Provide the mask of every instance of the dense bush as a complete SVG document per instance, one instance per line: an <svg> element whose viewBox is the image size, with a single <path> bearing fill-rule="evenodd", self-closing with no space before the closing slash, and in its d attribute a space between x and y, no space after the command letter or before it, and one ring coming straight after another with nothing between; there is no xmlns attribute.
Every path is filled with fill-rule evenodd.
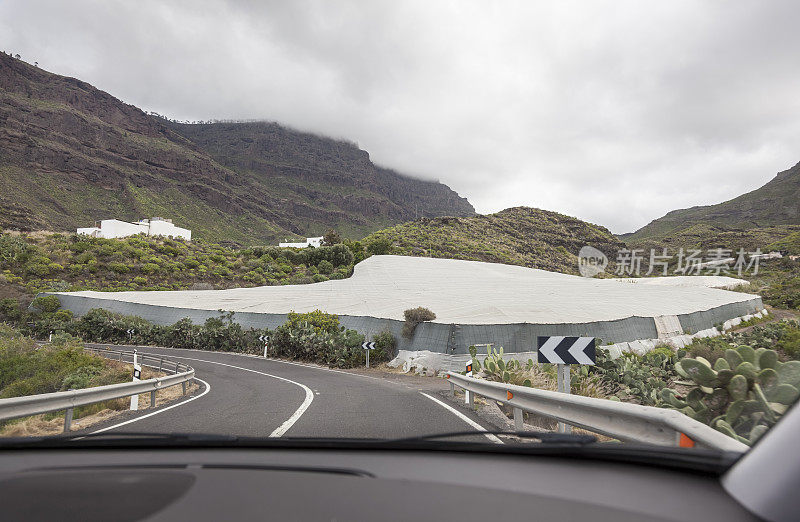
<svg viewBox="0 0 800 522"><path fill-rule="evenodd" d="M321 272L335 278L348 277L359 252L359 260L364 258L362 245L350 247L351 243L316 248L298 249L271 247L253 247L240 250L199 240L188 242L182 240L138 236L119 239L107 239L84 236L55 234L43 237L35 237L0 233L0 268L6 281L24 285L26 291L33 294L43 291L107 290L111 291L188 289L197 284L207 285L211 288L227 288L243 286L313 283Z"/></svg>
<svg viewBox="0 0 800 522"><path fill-rule="evenodd" d="M427 308L421 307L404 310L404 315L405 321L402 332L403 336L410 339L413 335L416 328L419 323L424 322L431 321L436 319L436 314Z"/></svg>
<svg viewBox="0 0 800 522"><path fill-rule="evenodd" d="M317 311L305 314L290 313L287 322L276 329L270 343L271 353L279 357L314 362L340 368L349 368L365 364L365 353L361 346L364 341L364 336L353 330L347 330L340 326L338 316Z"/></svg>
<svg viewBox="0 0 800 522"><path fill-rule="evenodd" d="M40 296L35 298L32 303L33 307L45 313L52 313L60 308L60 302L57 296L50 295L48 296Z"/></svg>
<svg viewBox="0 0 800 522"><path fill-rule="evenodd" d="M128 372L109 366L103 358L84 352L78 340L69 336L55 337L52 345L41 347L37 347L34 341L7 326L0 325L0 397L5 398L82 388L115 382L123 382L131 378Z"/></svg>
<svg viewBox="0 0 800 522"><path fill-rule="evenodd" d="M372 341L376 343L376 349L371 356L372 360L379 361L383 355L388 359L395 355L397 341L393 334L390 331L386 330L372 337Z"/></svg>
<svg viewBox="0 0 800 522"><path fill-rule="evenodd" d="M663 346L650 351L643 355L627 352L615 359L610 358L606 349L597 349L596 366L585 367L588 374L598 376L608 389L609 393L620 400L631 401L645 405L658 406L661 402L659 394L663 388L669 386L677 375L673 366L677 360L677 356L669 347Z"/></svg>

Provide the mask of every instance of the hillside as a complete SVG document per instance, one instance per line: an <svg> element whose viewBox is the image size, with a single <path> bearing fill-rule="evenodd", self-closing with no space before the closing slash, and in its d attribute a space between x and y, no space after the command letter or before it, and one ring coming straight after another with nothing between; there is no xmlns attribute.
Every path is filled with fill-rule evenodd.
<svg viewBox="0 0 800 522"><path fill-rule="evenodd" d="M305 284L349 277L355 261L363 259L366 254L360 249L357 258L348 246L341 244L310 249L283 249L276 247L251 247L240 249L199 240L188 242L178 239L135 236L122 239L107 239L71 234L22 234L0 233L0 299L27 294L31 296L43 291L69 291L90 290L111 291L144 290L213 289L289 284Z"/></svg>
<svg viewBox="0 0 800 522"><path fill-rule="evenodd" d="M767 230L771 227L791 225L800 225L800 162L789 169L779 173L770 181L758 189L719 204L707 206L700 206L672 211L633 233L622 236L624 240L631 243L679 236L695 225L709 226L718 230L741 230L762 229ZM773 236L772 242L780 238Z"/></svg>
<svg viewBox="0 0 800 522"><path fill-rule="evenodd" d="M365 239L365 243L385 242L391 253L406 255L474 260L518 265L567 273L578 273L577 254L583 246L590 245L604 252L613 264L618 249L624 248L624 244L615 237L605 228L554 212L525 207L514 207L494 214L469 217L449 217L417 220L376 232Z"/></svg>
<svg viewBox="0 0 800 522"><path fill-rule="evenodd" d="M130 220L157 215L173 218L178 225L192 229L196 238L245 244L274 242L285 237L320 234L332 227L345 236L355 238L380 228L421 216L475 214L470 203L442 184L409 178L372 164L367 153L352 144L286 129L271 123L180 125L147 114L80 80L52 74L0 52L0 229L73 231L77 226L89 226L96 220L114 218Z"/></svg>

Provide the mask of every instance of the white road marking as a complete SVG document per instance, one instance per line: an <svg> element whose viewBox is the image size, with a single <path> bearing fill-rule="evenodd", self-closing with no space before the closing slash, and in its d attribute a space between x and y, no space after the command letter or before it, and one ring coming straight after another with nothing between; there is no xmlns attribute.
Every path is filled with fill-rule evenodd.
<svg viewBox="0 0 800 522"><path fill-rule="evenodd" d="M229 356L244 357L264 361L268 361L297 366L324 371L338 373L358 377L370 379L386 383L386 380L378 377L370 376L322 366L294 361L289 361L281 359L269 357L265 358L261 355L232 352L203 350L199 349L162 347L158 346L124 345L117 345L115 346L126 348L146 349L151 348L159 350L177 351L179 350L202 353L210 353L221 354ZM102 343L93 343L96 344L104 344Z"/></svg>
<svg viewBox="0 0 800 522"><path fill-rule="evenodd" d="M280 437L294 425L308 408L311 404L315 395L310 388L298 382L282 377L251 369L219 362L180 356L170 354L169 357L182 359L219 365L233 368L254 373L281 380L301 387L305 393L305 399L297 410L282 424L271 433L268 437Z"/></svg>
<svg viewBox="0 0 800 522"><path fill-rule="evenodd" d="M211 388L208 382L198 378L194 378L198 381L202 382L206 388L201 394L178 403L139 417L114 425L88 433L91 435L104 432L135 422L139 421L152 416L159 414L197 399L207 394ZM79 437L74 440L79 440L85 437Z"/></svg>
<svg viewBox="0 0 800 522"><path fill-rule="evenodd" d="M487 430L482 426L451 406L440 400L424 392L419 392L424 396L435 402L443 407L480 432L486 432ZM503 441L493 434L485 433L483 434L491 441L498 444L503 444Z"/></svg>

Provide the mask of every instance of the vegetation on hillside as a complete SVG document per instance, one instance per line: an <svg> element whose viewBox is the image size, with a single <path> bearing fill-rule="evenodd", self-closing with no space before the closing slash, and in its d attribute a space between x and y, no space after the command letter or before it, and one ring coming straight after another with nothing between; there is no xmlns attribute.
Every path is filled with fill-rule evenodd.
<svg viewBox="0 0 800 522"><path fill-rule="evenodd" d="M365 339L364 335L340 325L338 316L318 311L303 314L291 312L286 323L274 330L246 328L232 320L233 313L220 312L219 317L208 318L203 324L195 324L187 317L171 325L157 325L135 316L127 316L100 309L93 309L78 319L70 311L60 309L56 296L41 296L36 298L29 309L20 308L16 300L0 300L0 325L4 322L14 325L27 335L42 338L52 333L55 338L80 339L87 342L148 345L187 349L243 353L262 355L264 348L261 336L269 336L269 353L273 356L306 361L342 368L364 365L365 353L361 346ZM394 356L396 341L390 332L383 332L373 337L377 348L370 354L372 361L379 362Z"/></svg>
<svg viewBox="0 0 800 522"><path fill-rule="evenodd" d="M387 247L388 253L404 255L459 259L511 264L573 274L578 272L578 253L583 246L590 245L605 253L613 263L619 249L625 246L605 228L554 212L524 207L515 207L494 214L469 217L444 217L414 221L376 232L365 238L365 242L380 242Z"/></svg>
<svg viewBox="0 0 800 522"><path fill-rule="evenodd" d="M770 181L758 189L717 205L700 206L673 211L626 236L626 240L637 242L647 239L655 239L669 237L678 237L697 224L735 231L747 231L758 228L767 228L779 225L797 225L800 221L800 162L791 168L778 174Z"/></svg>
<svg viewBox="0 0 800 522"><path fill-rule="evenodd" d="M358 243L340 244L328 247L301 249L283 249L276 247L254 247L238 249L199 240L188 242L176 239L135 236L122 239L104 239L70 234L28 235L0 233L0 275L7 284L21 285L30 294L45 291L103 290L107 291L144 290L205 289L285 284L303 284L349 277L354 263L370 253Z"/></svg>
<svg viewBox="0 0 800 522"><path fill-rule="evenodd" d="M60 335L54 336L52 345L40 346L31 338L25 336L17 330L0 322L0 398L5 398L85 388L128 381L131 377L130 372L98 356L84 352L79 340L69 335Z"/></svg>
<svg viewBox="0 0 800 522"><path fill-rule="evenodd" d="M597 364L593 366L573 366L572 393L651 406L678 409L689 416L747 444L751 444L779 419L800 394L800 322L787 320L757 326L741 332L734 332L713 338L697 339L685 349L674 351L666 346L660 346L643 355L627 352L614 359L600 346L597 351ZM550 390L556 390L556 368L552 365L503 359L503 351L489 348L486 357L480 358L475 347L470 347L473 370L489 380Z"/></svg>

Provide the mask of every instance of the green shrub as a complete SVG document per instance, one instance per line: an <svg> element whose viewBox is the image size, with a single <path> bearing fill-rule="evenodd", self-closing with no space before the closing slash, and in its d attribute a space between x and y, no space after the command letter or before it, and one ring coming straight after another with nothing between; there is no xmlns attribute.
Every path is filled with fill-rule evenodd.
<svg viewBox="0 0 800 522"><path fill-rule="evenodd" d="M677 375L674 369L674 364L678 357L669 347L658 347L642 356L631 352L626 352L616 359L611 359L607 350L599 348L596 353L596 366L587 367L587 374L592 375L597 375L612 395L621 400L632 401L644 405L657 406L661 405L660 393L662 389L670 385Z"/></svg>
<svg viewBox="0 0 800 522"><path fill-rule="evenodd" d="M366 251L371 255L385 255L390 253L392 247L391 243L388 239L381 238L373 240L366 245Z"/></svg>
<svg viewBox="0 0 800 522"><path fill-rule="evenodd" d="M118 274L124 274L130 272L130 267L123 263L116 262L112 262L108 264L108 269Z"/></svg>
<svg viewBox="0 0 800 522"><path fill-rule="evenodd" d="M331 333L339 331L341 328L338 316L334 314L328 314L318 309L308 313L302 313L290 312L287 317L287 323L290 328L298 328L303 325L309 326L316 330Z"/></svg>
<svg viewBox="0 0 800 522"><path fill-rule="evenodd" d="M48 275L50 272L50 267L48 264L38 263L27 266L26 273L29 275L33 275L41 277Z"/></svg>
<svg viewBox="0 0 800 522"><path fill-rule="evenodd" d="M326 260L321 260L317 266L318 269L321 274L328 275L332 273L334 269L333 264Z"/></svg>
<svg viewBox="0 0 800 522"><path fill-rule="evenodd" d="M373 336L372 341L375 342L375 349L370 355L375 362L380 362L392 358L395 354L397 343L397 341L395 337L390 330L385 330Z"/></svg>
<svg viewBox="0 0 800 522"><path fill-rule="evenodd" d="M24 313L16 299L8 298L0 300L0 321L18 322L23 317Z"/></svg>
<svg viewBox="0 0 800 522"><path fill-rule="evenodd" d="M427 308L420 307L404 310L404 315L405 321L402 332L402 335L407 338L412 338L417 325L422 322L432 321L436 319L436 314Z"/></svg>
<svg viewBox="0 0 800 522"><path fill-rule="evenodd" d="M364 336L355 331L338 327L338 317L315 310L310 314L290 314L288 322L277 328L270 342L273 354L281 357L309 361L336 367L345 368L357 366L365 363L365 354L361 346L364 341ZM308 317L308 321L302 319L302 315Z"/></svg>
<svg viewBox="0 0 800 522"><path fill-rule="evenodd" d="M150 262L143 264L140 269L142 273L150 275L158 273L160 270L160 265Z"/></svg>
<svg viewBox="0 0 800 522"><path fill-rule="evenodd" d="M32 303L32 306L45 313L52 313L60 308L60 302L57 296L49 295L45 296L40 296L34 299Z"/></svg>

